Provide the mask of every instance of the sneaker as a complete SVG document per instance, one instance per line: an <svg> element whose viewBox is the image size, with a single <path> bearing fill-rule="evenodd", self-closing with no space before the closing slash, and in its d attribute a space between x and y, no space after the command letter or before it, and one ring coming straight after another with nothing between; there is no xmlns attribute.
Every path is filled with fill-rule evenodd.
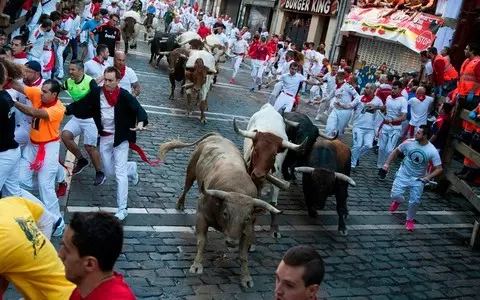
<svg viewBox="0 0 480 300"><path fill-rule="evenodd" d="M378 172L378 177L380 181L384 181L386 178L387 173L384 169L383 171L383 168L380 168Z"/></svg>
<svg viewBox="0 0 480 300"><path fill-rule="evenodd" d="M258 86L258 90L261 90L262 87L260 83Z"/></svg>
<svg viewBox="0 0 480 300"><path fill-rule="evenodd" d="M78 159L75 165L75 166L72 171L72 175L75 175L80 173L89 165L89 161L86 159L82 157L83 158Z"/></svg>
<svg viewBox="0 0 480 300"><path fill-rule="evenodd" d="M393 213L394 212L398 209L401 203L400 202L392 201L389 211Z"/></svg>
<svg viewBox="0 0 480 300"><path fill-rule="evenodd" d="M59 182L56 192L57 197L61 197L65 196L68 186L68 185L65 181L60 183Z"/></svg>
<svg viewBox="0 0 480 300"><path fill-rule="evenodd" d="M234 79L232 79L234 78L230 79L229 83L232 84L234 83Z"/></svg>
<svg viewBox="0 0 480 300"><path fill-rule="evenodd" d="M405 224L407 230L409 231L413 231L415 227L414 224L414 219L410 220L407 220Z"/></svg>
<svg viewBox="0 0 480 300"><path fill-rule="evenodd" d="M128 213L127 209L119 209L115 215L116 218L120 221L122 221L127 217Z"/></svg>
<svg viewBox="0 0 480 300"><path fill-rule="evenodd" d="M101 171L97 171L96 174L95 180L93 184L94 186L98 186L103 184L106 178L104 173Z"/></svg>
<svg viewBox="0 0 480 300"><path fill-rule="evenodd" d="M63 219L61 216L57 221L54 227L54 229L52 235L53 236L57 237L62 236L65 228L65 224Z"/></svg>
<svg viewBox="0 0 480 300"><path fill-rule="evenodd" d="M138 184L140 180L139 181L139 177L138 173L136 173L132 180L132 185L137 186L135 185L139 185Z"/></svg>
<svg viewBox="0 0 480 300"><path fill-rule="evenodd" d="M55 76L59 79L63 79L64 77L64 72L59 72L57 76Z"/></svg>
<svg viewBox="0 0 480 300"><path fill-rule="evenodd" d="M253 86L250 90L250 92L252 92L253 93L255 89L254 88Z"/></svg>

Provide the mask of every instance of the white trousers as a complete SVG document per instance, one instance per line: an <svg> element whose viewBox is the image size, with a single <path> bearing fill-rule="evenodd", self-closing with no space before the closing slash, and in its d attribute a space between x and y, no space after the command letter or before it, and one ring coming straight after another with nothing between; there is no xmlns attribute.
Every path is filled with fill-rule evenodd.
<svg viewBox="0 0 480 300"><path fill-rule="evenodd" d="M232 78L235 78L237 73L238 73L239 68L243 59L243 56L239 55L232 57L232 67L233 71Z"/></svg>
<svg viewBox="0 0 480 300"><path fill-rule="evenodd" d="M275 110L279 111L280 109L285 108L285 112L291 112L292 109L295 101L294 97L288 95L283 92L281 92L276 101L274 105Z"/></svg>
<svg viewBox="0 0 480 300"><path fill-rule="evenodd" d="M133 179L133 178L137 172L137 166L136 162L128 162L129 146L128 140L115 147L113 146L114 142L114 135L100 137L100 153L106 175L111 176L115 175L117 186L117 201L118 209L127 209L128 191L128 187L129 179Z"/></svg>
<svg viewBox="0 0 480 300"><path fill-rule="evenodd" d="M88 61L92 59L96 56L96 49L91 41L92 40L89 40L87 48L87 57L86 61Z"/></svg>
<svg viewBox="0 0 480 300"><path fill-rule="evenodd" d="M374 129L366 129L353 127L353 144L352 148L351 167L355 168L359 158L366 153L371 150L373 146L374 134Z"/></svg>
<svg viewBox="0 0 480 300"><path fill-rule="evenodd" d="M266 68L265 61L254 59L252 59L252 68L251 75L253 82L253 87L255 87L262 84L262 80L263 74Z"/></svg>
<svg viewBox="0 0 480 300"><path fill-rule="evenodd" d="M2 193L2 197L14 196L27 198L33 201L40 202L37 198L30 193L20 188L19 173L19 164L21 157L21 152L20 147L16 147L18 148L8 150L0 153L0 190Z"/></svg>
<svg viewBox="0 0 480 300"><path fill-rule="evenodd" d="M64 74L64 65L63 52L65 51L67 44L63 45L63 41L62 39L62 43L58 44L55 51L55 55L57 74Z"/></svg>
<svg viewBox="0 0 480 300"><path fill-rule="evenodd" d="M408 176L401 168L397 173L394 180L391 191L391 196L393 201L402 203L405 199L403 195L408 189L410 194L409 201L409 206L407 212L407 220L415 219L416 213L421 202L421 198L424 188L424 183L416 178Z"/></svg>
<svg viewBox="0 0 480 300"><path fill-rule="evenodd" d="M327 135L331 135L329 136L335 135L335 131L339 133L339 136L343 136L345 128L350 120L352 114L352 110L340 109L338 109L334 108L329 115L327 119L326 128L325 130Z"/></svg>
<svg viewBox="0 0 480 300"><path fill-rule="evenodd" d="M396 146L401 133L401 125L396 126L386 125L385 124L381 127L381 131L379 135L379 144L378 155L377 168L382 168L385 163L390 155L392 153Z"/></svg>
<svg viewBox="0 0 480 300"><path fill-rule="evenodd" d="M15 131L15 140L19 145L22 149L27 145L30 139L30 125L28 124L21 123L16 126Z"/></svg>
<svg viewBox="0 0 480 300"><path fill-rule="evenodd" d="M273 89L269 96L269 100L268 101L272 106L275 104L276 100L280 93L283 87L283 83L280 81L275 84Z"/></svg>
<svg viewBox="0 0 480 300"><path fill-rule="evenodd" d="M98 131L93 118L85 119L79 119L73 116L64 127L62 131L68 131L72 133L74 137L78 136L82 133L84 133L84 145L88 145L95 146L97 145Z"/></svg>
<svg viewBox="0 0 480 300"><path fill-rule="evenodd" d="M312 102L318 100L320 100L321 96L321 87L316 85L314 87L313 85L311 89L310 90L310 101Z"/></svg>
<svg viewBox="0 0 480 300"><path fill-rule="evenodd" d="M61 217L59 204L55 189L55 181L57 176L57 172L59 172L59 163L58 163L60 144L58 140L54 142L51 142L45 145L45 150L46 152L43 165L38 174L38 184L34 184L33 176L34 171L30 169L30 164L35 161L38 150L39 147L29 142L24 149L22 155L20 162L20 172L19 176L21 185L24 189L32 190L38 187L41 201L42 201L49 212L58 217Z"/></svg>

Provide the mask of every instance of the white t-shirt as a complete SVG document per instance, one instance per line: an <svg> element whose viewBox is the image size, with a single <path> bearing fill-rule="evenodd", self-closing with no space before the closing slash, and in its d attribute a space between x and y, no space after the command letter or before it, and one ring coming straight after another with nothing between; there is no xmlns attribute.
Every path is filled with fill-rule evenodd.
<svg viewBox="0 0 480 300"><path fill-rule="evenodd" d="M114 112L114 107L109 104L104 95L102 91L100 94L100 100L101 118L101 122L103 127L103 131L110 133L115 133Z"/></svg>
<svg viewBox="0 0 480 300"><path fill-rule="evenodd" d="M362 111L366 105L377 107L383 106L381 99L375 96L370 102L366 103L361 101L363 96L359 96L354 99L351 104L355 108L354 115L354 127L364 129L375 129L376 125L375 120L375 110L368 110Z"/></svg>
<svg viewBox="0 0 480 300"><path fill-rule="evenodd" d="M283 85L283 91L288 94L295 96L297 93L299 86L300 83L306 79L302 74L296 73L293 76L289 73L281 76L280 79Z"/></svg>
<svg viewBox="0 0 480 300"><path fill-rule="evenodd" d="M410 106L411 118L409 122L409 124L416 127L419 126L427 124L428 110L430 106L433 102L433 98L428 96L422 101L421 102L418 98L414 97L409 100L408 101L408 105Z"/></svg>
<svg viewBox="0 0 480 300"><path fill-rule="evenodd" d="M402 113L406 114L408 109L408 105L407 101L404 97L400 97L393 99L392 96L388 96L386 102L386 118L390 120L399 118ZM386 124L383 126L388 125L392 125L390 124Z"/></svg>
<svg viewBox="0 0 480 300"><path fill-rule="evenodd" d="M28 59L26 58L14 58L13 61L18 64L25 65L28 61Z"/></svg>
<svg viewBox="0 0 480 300"><path fill-rule="evenodd" d="M331 103L333 106L335 102L338 102L342 104L350 104L355 98L359 97L359 95L357 91L349 84L345 82L340 88L335 88L330 94L327 99L329 99L336 98Z"/></svg>
<svg viewBox="0 0 480 300"><path fill-rule="evenodd" d="M245 40L241 39L239 40L235 40L232 45L231 48L231 52L239 54L244 53L246 52L248 48L248 44Z"/></svg>
<svg viewBox="0 0 480 300"><path fill-rule="evenodd" d="M425 64L425 71L426 75L430 75L433 74L433 68L431 60L429 59Z"/></svg>
<svg viewBox="0 0 480 300"><path fill-rule="evenodd" d="M415 178L421 178L425 176L428 164L431 160L435 167L439 166L442 162L437 149L429 142L424 146L420 145L418 142L413 139L409 139L401 144L398 148L405 156L402 162L399 170L399 174L412 177L412 181Z"/></svg>
<svg viewBox="0 0 480 300"><path fill-rule="evenodd" d="M228 43L228 39L226 35L222 32L223 33L216 34L215 36L222 45L227 45Z"/></svg>
<svg viewBox="0 0 480 300"><path fill-rule="evenodd" d="M40 25L38 28L33 31L29 38L28 43L30 43L34 46L29 50L29 54L37 58L41 58L43 54L44 48L45 45L49 45L53 39L54 37L54 33L52 29L50 32L45 32L41 30L40 29Z"/></svg>
<svg viewBox="0 0 480 300"><path fill-rule="evenodd" d="M334 89L335 91L336 83L335 75L333 75L329 72L330 73L325 74L323 78L326 90L326 94L329 95Z"/></svg>
<svg viewBox="0 0 480 300"><path fill-rule="evenodd" d="M126 90L130 93L132 92L132 84L133 84L139 81L138 80L137 76L132 68L128 67L126 67L125 75L124 76L120 81L120 87Z"/></svg>
<svg viewBox="0 0 480 300"><path fill-rule="evenodd" d="M106 59L103 64L103 65L97 62L92 59L92 60L87 61L84 65L84 70L85 74L86 74L94 79L104 74L105 69L110 65ZM103 80L98 86L103 86Z"/></svg>
<svg viewBox="0 0 480 300"><path fill-rule="evenodd" d="M64 30L68 32L68 34L64 37L70 38L72 37L71 34L74 24L74 20L70 17L69 16L66 20L61 23L60 28L62 30Z"/></svg>
<svg viewBox="0 0 480 300"><path fill-rule="evenodd" d="M170 29L170 33L178 33L185 30L185 28L184 28L182 23L180 22L177 23L173 22L171 23L170 24L171 28Z"/></svg>

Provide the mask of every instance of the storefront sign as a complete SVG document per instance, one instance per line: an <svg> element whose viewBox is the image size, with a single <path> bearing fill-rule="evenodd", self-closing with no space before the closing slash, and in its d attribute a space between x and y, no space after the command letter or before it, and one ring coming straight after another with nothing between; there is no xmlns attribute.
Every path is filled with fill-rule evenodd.
<svg viewBox="0 0 480 300"><path fill-rule="evenodd" d="M425 50L433 44L437 32L443 23L443 18L433 15L417 12L408 12L403 10L399 10L392 13L392 9L378 8L368 8L352 7L340 31L349 32L354 32L361 35L379 38L400 43L417 52Z"/></svg>
<svg viewBox="0 0 480 300"><path fill-rule="evenodd" d="M280 7L284 10L294 11L296 12L310 14L323 15L328 16L335 15L337 11L338 7L338 0L280 0Z"/></svg>

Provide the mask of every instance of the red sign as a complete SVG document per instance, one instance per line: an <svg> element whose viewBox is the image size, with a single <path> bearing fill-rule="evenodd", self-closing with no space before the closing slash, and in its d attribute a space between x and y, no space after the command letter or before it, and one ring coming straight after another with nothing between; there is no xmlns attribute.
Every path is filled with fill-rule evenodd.
<svg viewBox="0 0 480 300"><path fill-rule="evenodd" d="M380 38L400 43L417 52L427 49L434 41L436 33L443 23L443 19L434 15L417 12L409 12L402 10L394 11L390 9L380 8L368 8L352 7L340 31L355 32L359 34Z"/></svg>
<svg viewBox="0 0 480 300"><path fill-rule="evenodd" d="M280 0L280 7L284 10L294 11L296 12L309 14L322 15L329 16L337 14L338 4L338 0Z"/></svg>

